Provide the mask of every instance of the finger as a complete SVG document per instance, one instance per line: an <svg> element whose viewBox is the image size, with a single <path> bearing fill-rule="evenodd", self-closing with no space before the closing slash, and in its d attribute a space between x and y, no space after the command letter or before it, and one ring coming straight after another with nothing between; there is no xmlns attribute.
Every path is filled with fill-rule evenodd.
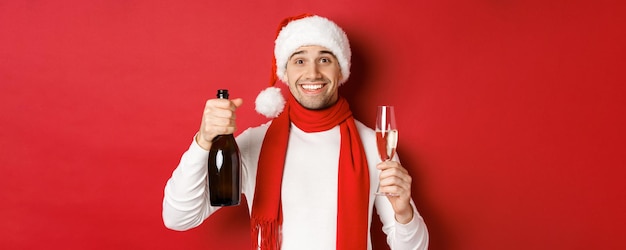
<svg viewBox="0 0 626 250"><path fill-rule="evenodd" d="M395 193L397 194L410 193L411 187L411 183L404 180L400 178L392 177L393 178L388 178L380 182L380 190L385 192L388 193Z"/></svg>
<svg viewBox="0 0 626 250"><path fill-rule="evenodd" d="M381 179L395 176L404 178L407 176L409 176L408 171L404 168L400 166L396 167L393 167L382 169L379 175L379 176Z"/></svg>
<svg viewBox="0 0 626 250"><path fill-rule="evenodd" d="M410 177L402 176L390 176L385 178L381 178L380 182L380 186L382 187L395 186L399 186L405 188L410 188L411 180L410 182Z"/></svg>
<svg viewBox="0 0 626 250"><path fill-rule="evenodd" d="M378 164L377 167L379 170L383 170L396 167L401 167L400 163L396 161L383 161Z"/></svg>
<svg viewBox="0 0 626 250"><path fill-rule="evenodd" d="M217 119L234 120L235 116L235 112L233 110L220 108L208 108L205 112L205 117L208 119Z"/></svg>
<svg viewBox="0 0 626 250"><path fill-rule="evenodd" d="M205 109L201 125L201 133L204 138L211 140L215 136L221 134L232 134L235 130L235 121L234 112L228 109L217 108L213 105L209 104L207 108Z"/></svg>
<svg viewBox="0 0 626 250"><path fill-rule="evenodd" d="M239 108L243 103L243 99L241 98L234 98L236 99L232 99L231 103L232 101L232 104L236 107L234 108Z"/></svg>
<svg viewBox="0 0 626 250"><path fill-rule="evenodd" d="M393 186L389 186L383 189L381 188L385 194L390 197L399 198L411 196L407 189L401 188L403 187Z"/></svg>
<svg viewBox="0 0 626 250"><path fill-rule="evenodd" d="M235 99L231 100L220 99L216 99L208 100L205 109L205 113L212 117L228 118L233 119L235 118L235 113L236 109L242 105L244 101L240 98Z"/></svg>
<svg viewBox="0 0 626 250"><path fill-rule="evenodd" d="M209 108L211 108L230 109L232 104L230 100L226 99L210 99L206 101L206 103L205 107Z"/></svg>
<svg viewBox="0 0 626 250"><path fill-rule="evenodd" d="M377 169L383 171L389 168L390 167L388 161L385 161L378 163L376 166Z"/></svg>
<svg viewBox="0 0 626 250"><path fill-rule="evenodd" d="M381 190L391 188L400 188L406 190L410 190L412 182L412 178L405 169L397 168L391 168L381 172L380 177L380 184ZM389 192L393 192L395 191L387 190Z"/></svg>
<svg viewBox="0 0 626 250"><path fill-rule="evenodd" d="M214 107L224 109L228 109L234 111L238 108L243 104L243 99L241 98L236 98L234 99L215 99L209 100Z"/></svg>

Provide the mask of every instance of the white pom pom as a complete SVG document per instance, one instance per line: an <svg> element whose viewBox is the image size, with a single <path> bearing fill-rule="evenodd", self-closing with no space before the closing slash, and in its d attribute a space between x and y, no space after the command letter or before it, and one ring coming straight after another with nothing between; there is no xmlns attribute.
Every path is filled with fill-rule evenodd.
<svg viewBox="0 0 626 250"><path fill-rule="evenodd" d="M278 116L283 110L285 105L285 100L281 92L280 88L274 87L269 87L264 90L260 92L256 99L255 104L255 110L259 113L269 118L274 118Z"/></svg>

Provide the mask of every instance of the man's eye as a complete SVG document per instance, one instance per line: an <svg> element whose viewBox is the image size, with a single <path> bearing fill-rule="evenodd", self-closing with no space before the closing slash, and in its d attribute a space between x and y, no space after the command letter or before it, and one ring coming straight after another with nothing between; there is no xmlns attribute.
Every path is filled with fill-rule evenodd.
<svg viewBox="0 0 626 250"><path fill-rule="evenodd" d="M305 62L301 59L298 59L293 62L296 64L302 64Z"/></svg>
<svg viewBox="0 0 626 250"><path fill-rule="evenodd" d="M320 62L325 63L331 62L330 61L330 59L326 58L322 58L321 57Z"/></svg>

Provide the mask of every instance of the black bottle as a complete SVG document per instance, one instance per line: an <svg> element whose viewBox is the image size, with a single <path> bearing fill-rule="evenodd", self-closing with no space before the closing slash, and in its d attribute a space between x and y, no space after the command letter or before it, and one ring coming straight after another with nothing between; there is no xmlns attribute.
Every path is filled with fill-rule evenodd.
<svg viewBox="0 0 626 250"><path fill-rule="evenodd" d="M228 206L239 205L241 194L241 170L240 153L234 137L231 133L224 135L219 135L214 138L209 152L208 165L208 177L210 197L210 202L211 206ZM228 90L220 89L217 93L217 97L223 99L228 99Z"/></svg>

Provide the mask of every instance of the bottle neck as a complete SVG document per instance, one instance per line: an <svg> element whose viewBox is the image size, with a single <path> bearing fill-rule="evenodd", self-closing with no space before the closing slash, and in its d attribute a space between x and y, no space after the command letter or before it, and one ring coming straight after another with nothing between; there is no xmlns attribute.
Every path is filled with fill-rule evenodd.
<svg viewBox="0 0 626 250"><path fill-rule="evenodd" d="M229 99L229 97L228 90L224 89L221 89L217 91L217 98L222 99Z"/></svg>

